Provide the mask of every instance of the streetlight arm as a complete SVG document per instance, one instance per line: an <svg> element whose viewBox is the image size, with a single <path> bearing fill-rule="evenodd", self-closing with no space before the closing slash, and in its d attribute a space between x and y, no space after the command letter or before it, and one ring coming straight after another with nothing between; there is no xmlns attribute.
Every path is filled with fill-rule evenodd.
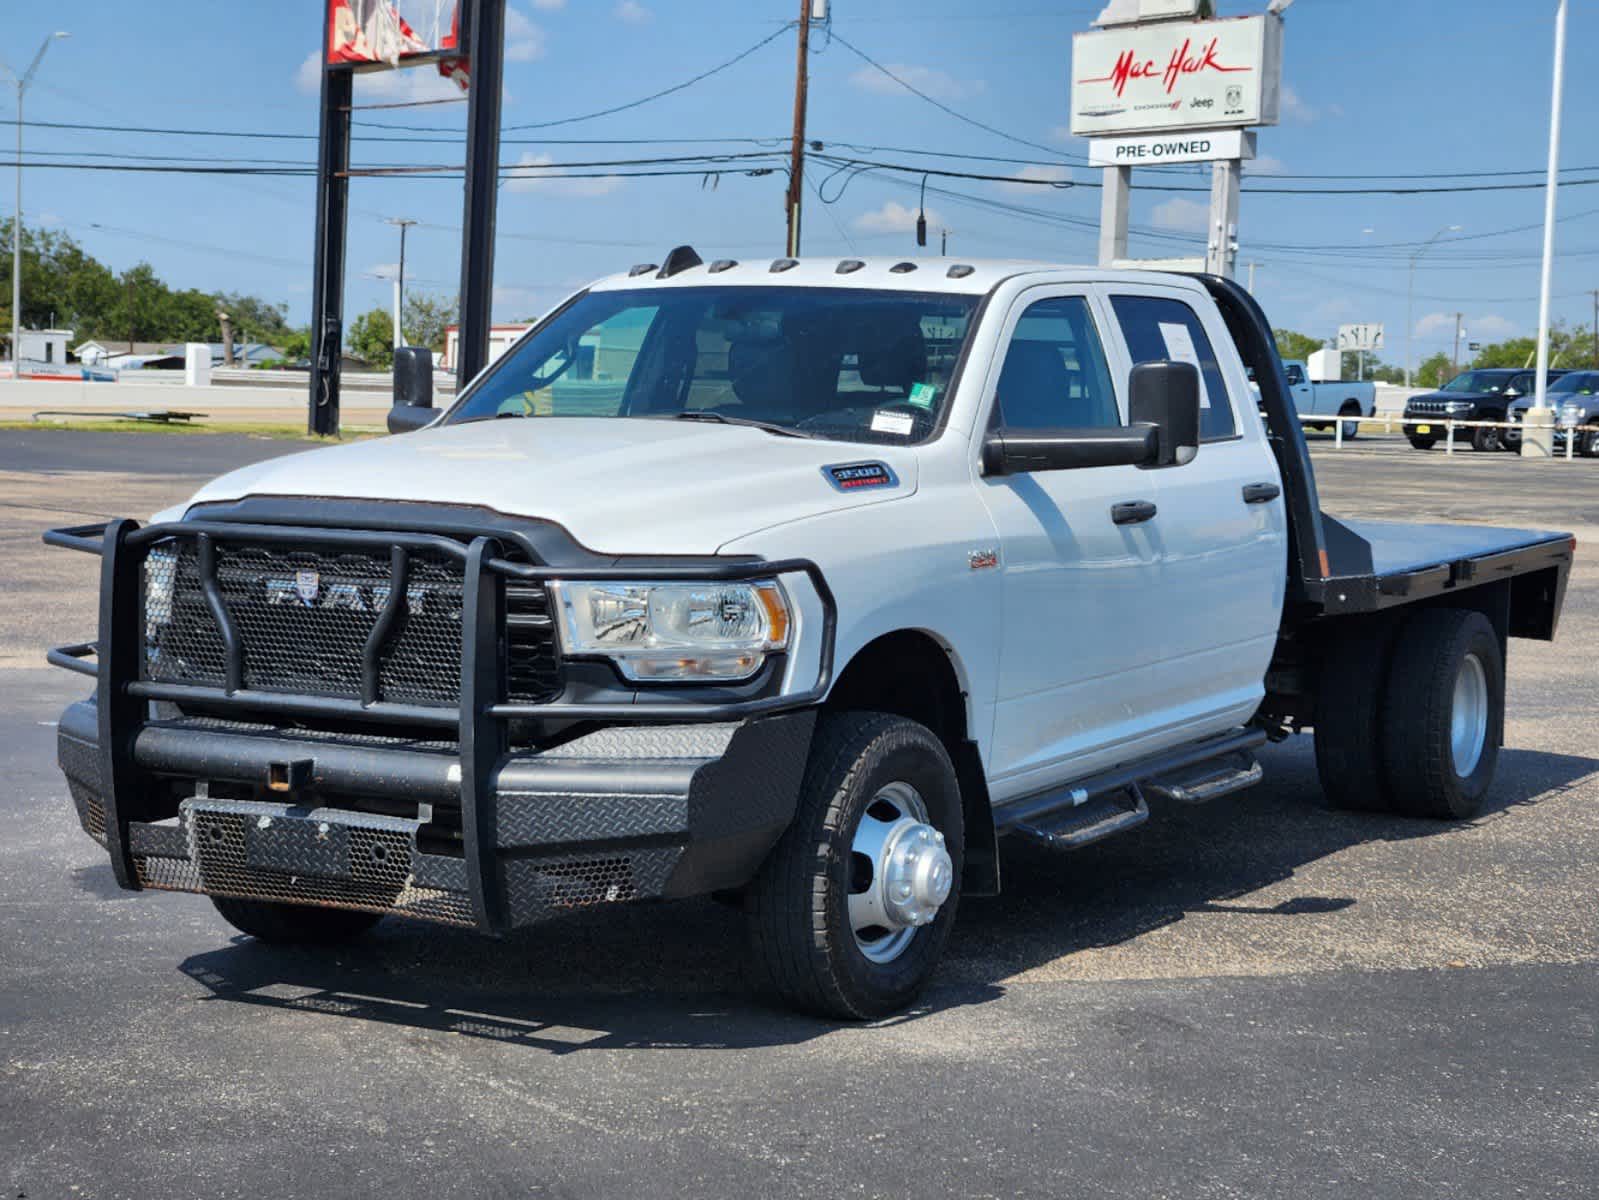
<svg viewBox="0 0 1599 1200"><path fill-rule="evenodd" d="M30 84L51 44L55 40L70 37L68 33L59 31L46 37L32 61L30 65L19 80L20 87L26 88Z"/></svg>

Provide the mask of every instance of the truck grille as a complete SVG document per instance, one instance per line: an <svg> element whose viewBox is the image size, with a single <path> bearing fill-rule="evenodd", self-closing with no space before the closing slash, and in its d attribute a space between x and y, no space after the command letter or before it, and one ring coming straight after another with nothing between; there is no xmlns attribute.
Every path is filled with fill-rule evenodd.
<svg viewBox="0 0 1599 1200"><path fill-rule="evenodd" d="M1445 416L1452 415L1464 417L1470 410L1470 406L1455 412L1450 406L1456 402L1422 400L1409 402L1408 411L1412 414Z"/></svg>
<svg viewBox="0 0 1599 1200"><path fill-rule="evenodd" d="M343 550L291 549L219 542L216 555L218 588L243 648L243 686L248 690L360 699L363 651L389 595L391 571L387 553ZM460 564L447 555L416 552L410 558L405 605L379 656L379 695L385 701L443 706L459 704L463 576ZM197 549L189 539L171 539L150 550L143 583L144 676L151 681L221 687L226 685L226 658L222 636L202 588ZM542 703L560 692L561 678L546 590L540 585L507 588L507 700Z"/></svg>

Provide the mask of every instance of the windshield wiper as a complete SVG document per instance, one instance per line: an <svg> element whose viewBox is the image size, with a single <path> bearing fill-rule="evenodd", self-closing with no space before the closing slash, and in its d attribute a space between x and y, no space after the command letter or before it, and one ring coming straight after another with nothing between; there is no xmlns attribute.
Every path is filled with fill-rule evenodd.
<svg viewBox="0 0 1599 1200"><path fill-rule="evenodd" d="M508 411L465 418L450 424L461 425L486 421L506 419L526 419L527 413L513 411Z"/></svg>
<svg viewBox="0 0 1599 1200"><path fill-rule="evenodd" d="M778 436L806 439L813 439L814 435L778 424L748 418L734 417L708 410L688 410L669 415L676 420L692 420L756 428Z"/></svg>

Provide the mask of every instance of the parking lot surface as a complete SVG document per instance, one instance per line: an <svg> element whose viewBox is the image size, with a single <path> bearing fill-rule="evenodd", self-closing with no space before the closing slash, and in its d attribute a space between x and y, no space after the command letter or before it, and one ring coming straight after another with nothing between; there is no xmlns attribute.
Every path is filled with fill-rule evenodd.
<svg viewBox="0 0 1599 1200"><path fill-rule="evenodd" d="M501 940L391 921L356 945L325 951L275 949L234 934L202 897L119 892L103 853L77 829L54 760L54 719L83 682L40 665L45 645L92 635L95 561L39 545L42 527L163 508L220 470L299 447L248 438L0 432L0 779L0 1187L25 1197L442 1196L1125 1196L1130 1197L1593 1196L1599 1171L1599 671L1599 485L1599 462L1526 463L1507 455L1416 453L1395 439L1364 439L1342 450L1312 437L1325 508L1349 515L1571 529L1580 543L1558 641L1511 644L1506 742L1496 793L1483 818L1461 826L1330 812L1321 806L1307 738L1267 750L1263 784L1204 808L1159 808L1145 828L1069 857L1010 846L1001 898L964 903L945 966L924 1007L877 1026L838 1027L762 1007L742 982L739 915L709 901L581 913Z"/></svg>

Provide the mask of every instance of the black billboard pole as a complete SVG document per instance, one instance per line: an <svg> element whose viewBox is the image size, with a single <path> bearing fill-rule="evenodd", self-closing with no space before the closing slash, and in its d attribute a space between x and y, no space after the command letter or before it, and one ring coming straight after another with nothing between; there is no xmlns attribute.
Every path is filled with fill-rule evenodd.
<svg viewBox="0 0 1599 1200"><path fill-rule="evenodd" d="M406 57L397 69L407 69L456 58L466 58L470 69L457 375L462 386L487 365L490 339L502 97L506 0L460 0L459 47ZM329 64L330 29L341 0L326 0L319 40L324 60L321 91L308 433L336 437L340 430L340 365L343 354L343 308L346 262L354 72L384 68L375 64Z"/></svg>
<svg viewBox="0 0 1599 1200"><path fill-rule="evenodd" d="M336 0L327 0L319 40L324 63L322 70L311 337L311 359L308 434L333 437L339 433L340 365L342 359L343 295L345 282L353 76L349 69L329 69L326 60Z"/></svg>
<svg viewBox="0 0 1599 1200"><path fill-rule="evenodd" d="M471 66L468 118L459 322L460 328L456 367L458 391L488 365L492 316L493 273L498 190L506 0L476 0L471 5L471 19L464 33Z"/></svg>

